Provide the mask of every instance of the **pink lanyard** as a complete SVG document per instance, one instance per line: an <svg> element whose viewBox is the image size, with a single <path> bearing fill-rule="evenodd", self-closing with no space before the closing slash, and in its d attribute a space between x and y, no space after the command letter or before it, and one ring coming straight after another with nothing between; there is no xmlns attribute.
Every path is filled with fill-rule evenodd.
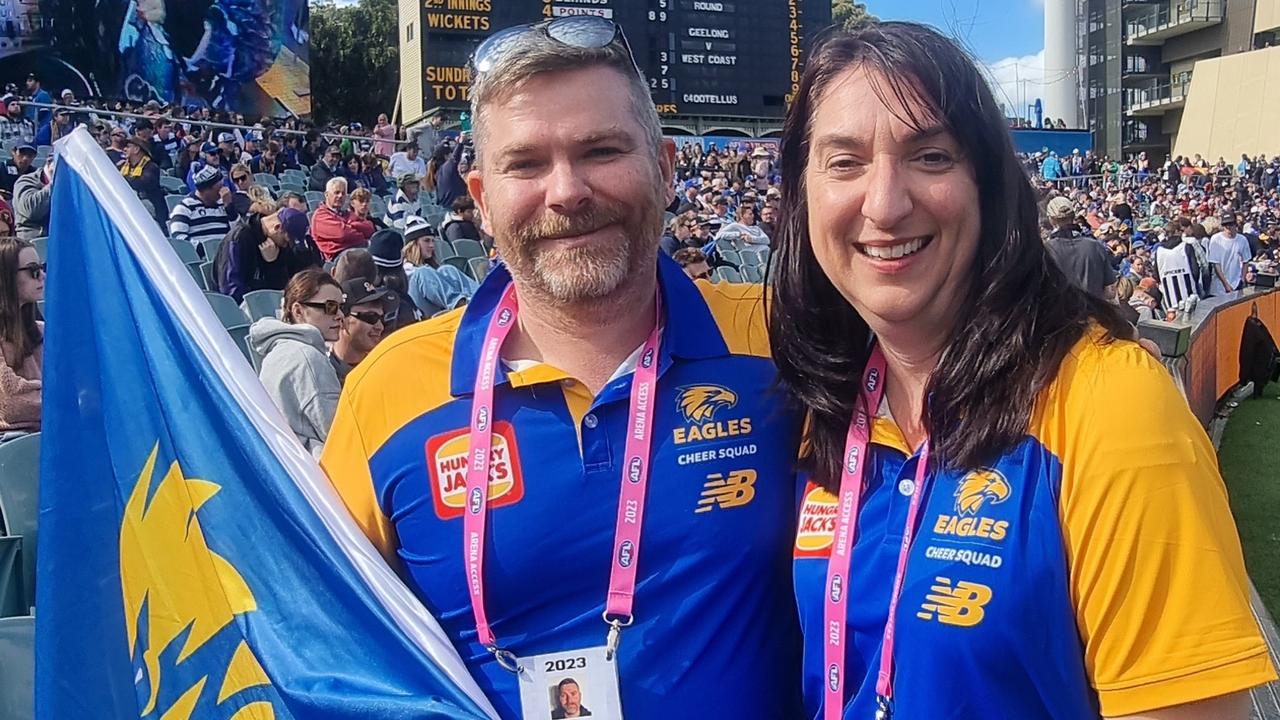
<svg viewBox="0 0 1280 720"><path fill-rule="evenodd" d="M827 679L824 701L824 720L841 720L844 713L846 677L845 668L849 576L852 551L855 543L858 517L865 485L864 479L870 441L870 417L880 405L886 378L886 361L878 346L873 349L864 372L863 383L848 430L832 553L829 561L824 606L824 619L827 630L827 643L824 651ZM893 659L897 608L905 573L909 551L916 528L927 478L928 442L926 437L917 465L914 485L896 568L887 621L884 629L877 685L877 703L876 720L887 720L891 713Z"/></svg>
<svg viewBox="0 0 1280 720"><path fill-rule="evenodd" d="M653 429L652 408L656 392L660 323L656 322L640 353L631 387L629 421L608 593L604 619L610 626L608 641L610 658L616 649L621 629L633 623L632 611L636 584L638 554L650 466L650 451ZM494 654L503 667L516 671L514 655L498 647L487 617L484 601L484 552L486 540L487 511L495 385L502 343L515 323L518 307L513 286L508 286L490 322L483 344L480 364L474 387L473 409L469 437L470 462L466 475L467 512L464 516L464 554L471 600L479 642Z"/></svg>

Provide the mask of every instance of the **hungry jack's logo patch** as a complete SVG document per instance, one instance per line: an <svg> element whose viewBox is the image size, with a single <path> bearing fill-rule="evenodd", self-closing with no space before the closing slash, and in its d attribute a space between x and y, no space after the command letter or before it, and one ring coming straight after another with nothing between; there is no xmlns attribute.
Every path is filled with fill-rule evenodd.
<svg viewBox="0 0 1280 720"><path fill-rule="evenodd" d="M467 505L466 478L469 459L469 430L460 429L429 438L426 444L426 459L434 506L438 518L445 520L461 517ZM499 421L494 423L491 454L488 507L496 508L517 503L523 498L524 487L514 429L509 422Z"/></svg>

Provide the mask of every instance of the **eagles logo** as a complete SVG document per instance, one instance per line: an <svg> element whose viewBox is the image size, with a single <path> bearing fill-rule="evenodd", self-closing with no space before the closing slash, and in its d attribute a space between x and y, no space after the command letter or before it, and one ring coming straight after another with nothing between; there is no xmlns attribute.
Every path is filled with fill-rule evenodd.
<svg viewBox="0 0 1280 720"><path fill-rule="evenodd" d="M694 423L708 422L714 419L716 413L722 408L733 408L737 403L737 394L722 386L709 384L681 387L677 399L677 404L679 410L687 422Z"/></svg>
<svg viewBox="0 0 1280 720"><path fill-rule="evenodd" d="M955 492L956 501L955 506L956 513L961 516L974 516L989 500L992 505L1005 501L1011 495L1011 489L1005 477L998 471L991 469L969 472L959 483Z"/></svg>

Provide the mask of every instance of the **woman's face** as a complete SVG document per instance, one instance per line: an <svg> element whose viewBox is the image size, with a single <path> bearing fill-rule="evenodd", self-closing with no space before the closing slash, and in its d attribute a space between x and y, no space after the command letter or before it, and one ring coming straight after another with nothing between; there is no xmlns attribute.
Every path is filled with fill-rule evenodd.
<svg viewBox="0 0 1280 720"><path fill-rule="evenodd" d="M434 258L435 240L432 236L426 235L415 239L424 261Z"/></svg>
<svg viewBox="0 0 1280 720"><path fill-rule="evenodd" d="M346 163L348 170L352 173L360 173L360 164L358 158L351 158Z"/></svg>
<svg viewBox="0 0 1280 720"><path fill-rule="evenodd" d="M968 285L978 245L981 222L977 186L972 166L951 133L929 119L931 113L924 107L887 107L874 92L870 77L857 67L836 78L819 100L813 118L805 178L810 239L816 259L834 286L874 329L887 323L912 323L940 331L948 330ZM924 132L918 132L898 117L920 117ZM886 79L878 79L890 101L896 104Z"/></svg>
<svg viewBox="0 0 1280 720"><path fill-rule="evenodd" d="M341 306L343 295L339 288L329 285L324 285L310 298L305 303L295 303L291 311L296 322L312 325L318 329L326 342L333 342L337 340L343 317ZM336 309L333 313L326 312L325 308L312 306L327 304Z"/></svg>
<svg viewBox="0 0 1280 720"><path fill-rule="evenodd" d="M35 250L29 247L20 249L18 256L18 267L16 283L19 305L24 305L44 300L45 274L44 268Z"/></svg>

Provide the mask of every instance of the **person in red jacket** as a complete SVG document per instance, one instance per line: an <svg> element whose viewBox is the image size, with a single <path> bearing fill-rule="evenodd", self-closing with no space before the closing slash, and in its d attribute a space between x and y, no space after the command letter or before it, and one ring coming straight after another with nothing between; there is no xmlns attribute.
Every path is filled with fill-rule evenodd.
<svg viewBox="0 0 1280 720"><path fill-rule="evenodd" d="M311 223L311 236L327 261L331 260L344 250L355 247L366 247L369 239L377 229L371 221L359 217L348 209L343 209L347 198L347 180L341 177L333 177L326 183L325 202L315 211Z"/></svg>

